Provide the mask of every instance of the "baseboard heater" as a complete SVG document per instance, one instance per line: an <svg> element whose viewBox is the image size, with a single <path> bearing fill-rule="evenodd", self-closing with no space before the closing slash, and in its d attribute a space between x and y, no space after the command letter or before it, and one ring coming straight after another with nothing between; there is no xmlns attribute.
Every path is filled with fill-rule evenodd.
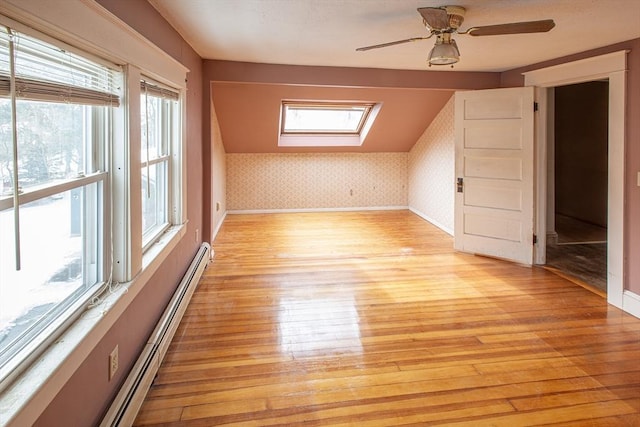
<svg viewBox="0 0 640 427"><path fill-rule="evenodd" d="M101 423L100 427L123 427L132 425L157 372L201 276L211 257L211 248L209 244L203 243L194 258L137 361L106 414Z"/></svg>

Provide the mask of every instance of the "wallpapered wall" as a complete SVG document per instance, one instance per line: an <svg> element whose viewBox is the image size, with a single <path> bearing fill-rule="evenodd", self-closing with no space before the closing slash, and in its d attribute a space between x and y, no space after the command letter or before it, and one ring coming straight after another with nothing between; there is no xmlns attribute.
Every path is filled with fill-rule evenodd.
<svg viewBox="0 0 640 427"><path fill-rule="evenodd" d="M304 209L335 208L407 207L407 163L408 153L342 153L320 154L315 153L303 154L248 154L228 153L226 157L227 177L227 209L231 211L238 210Z"/></svg>
<svg viewBox="0 0 640 427"><path fill-rule="evenodd" d="M423 134L411 150L408 157L408 205L415 212L450 234L453 234L454 224L454 194L455 156L454 133L454 95L451 98Z"/></svg>

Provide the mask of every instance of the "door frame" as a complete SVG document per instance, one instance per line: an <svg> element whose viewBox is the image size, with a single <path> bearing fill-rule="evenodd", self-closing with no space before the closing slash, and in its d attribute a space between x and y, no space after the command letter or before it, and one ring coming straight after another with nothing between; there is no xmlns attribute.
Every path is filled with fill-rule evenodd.
<svg viewBox="0 0 640 427"><path fill-rule="evenodd" d="M538 243L534 249L534 264L545 264L547 225L547 170L548 164L547 157L548 139L553 131L553 118L548 117L548 103L553 97L548 96L550 89L559 86L605 79L609 80L608 183L607 256L607 301L618 308L623 308L624 282L624 227L625 115L626 83L626 61L628 49L523 73L525 80L525 86L536 86L535 94L539 107L535 128L535 150L536 190L534 196L536 203L534 229L538 237Z"/></svg>

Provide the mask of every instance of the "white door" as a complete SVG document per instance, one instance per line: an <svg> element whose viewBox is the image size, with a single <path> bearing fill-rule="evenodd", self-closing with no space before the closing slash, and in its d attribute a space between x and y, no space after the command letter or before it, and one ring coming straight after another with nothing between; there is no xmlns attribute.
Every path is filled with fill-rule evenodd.
<svg viewBox="0 0 640 427"><path fill-rule="evenodd" d="M534 92L533 87L458 92L455 96L455 157L456 183L454 241L455 249L466 252L497 257L528 265L532 264L533 248L533 180Z"/></svg>

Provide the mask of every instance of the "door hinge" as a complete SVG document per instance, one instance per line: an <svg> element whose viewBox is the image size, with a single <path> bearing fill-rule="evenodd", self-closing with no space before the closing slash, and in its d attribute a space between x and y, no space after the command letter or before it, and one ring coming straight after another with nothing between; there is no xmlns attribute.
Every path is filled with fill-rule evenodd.
<svg viewBox="0 0 640 427"><path fill-rule="evenodd" d="M540 109L539 108L538 102L534 102L533 111L536 112Z"/></svg>
<svg viewBox="0 0 640 427"><path fill-rule="evenodd" d="M538 243L538 239L536 234L533 234L533 244L537 244Z"/></svg>

